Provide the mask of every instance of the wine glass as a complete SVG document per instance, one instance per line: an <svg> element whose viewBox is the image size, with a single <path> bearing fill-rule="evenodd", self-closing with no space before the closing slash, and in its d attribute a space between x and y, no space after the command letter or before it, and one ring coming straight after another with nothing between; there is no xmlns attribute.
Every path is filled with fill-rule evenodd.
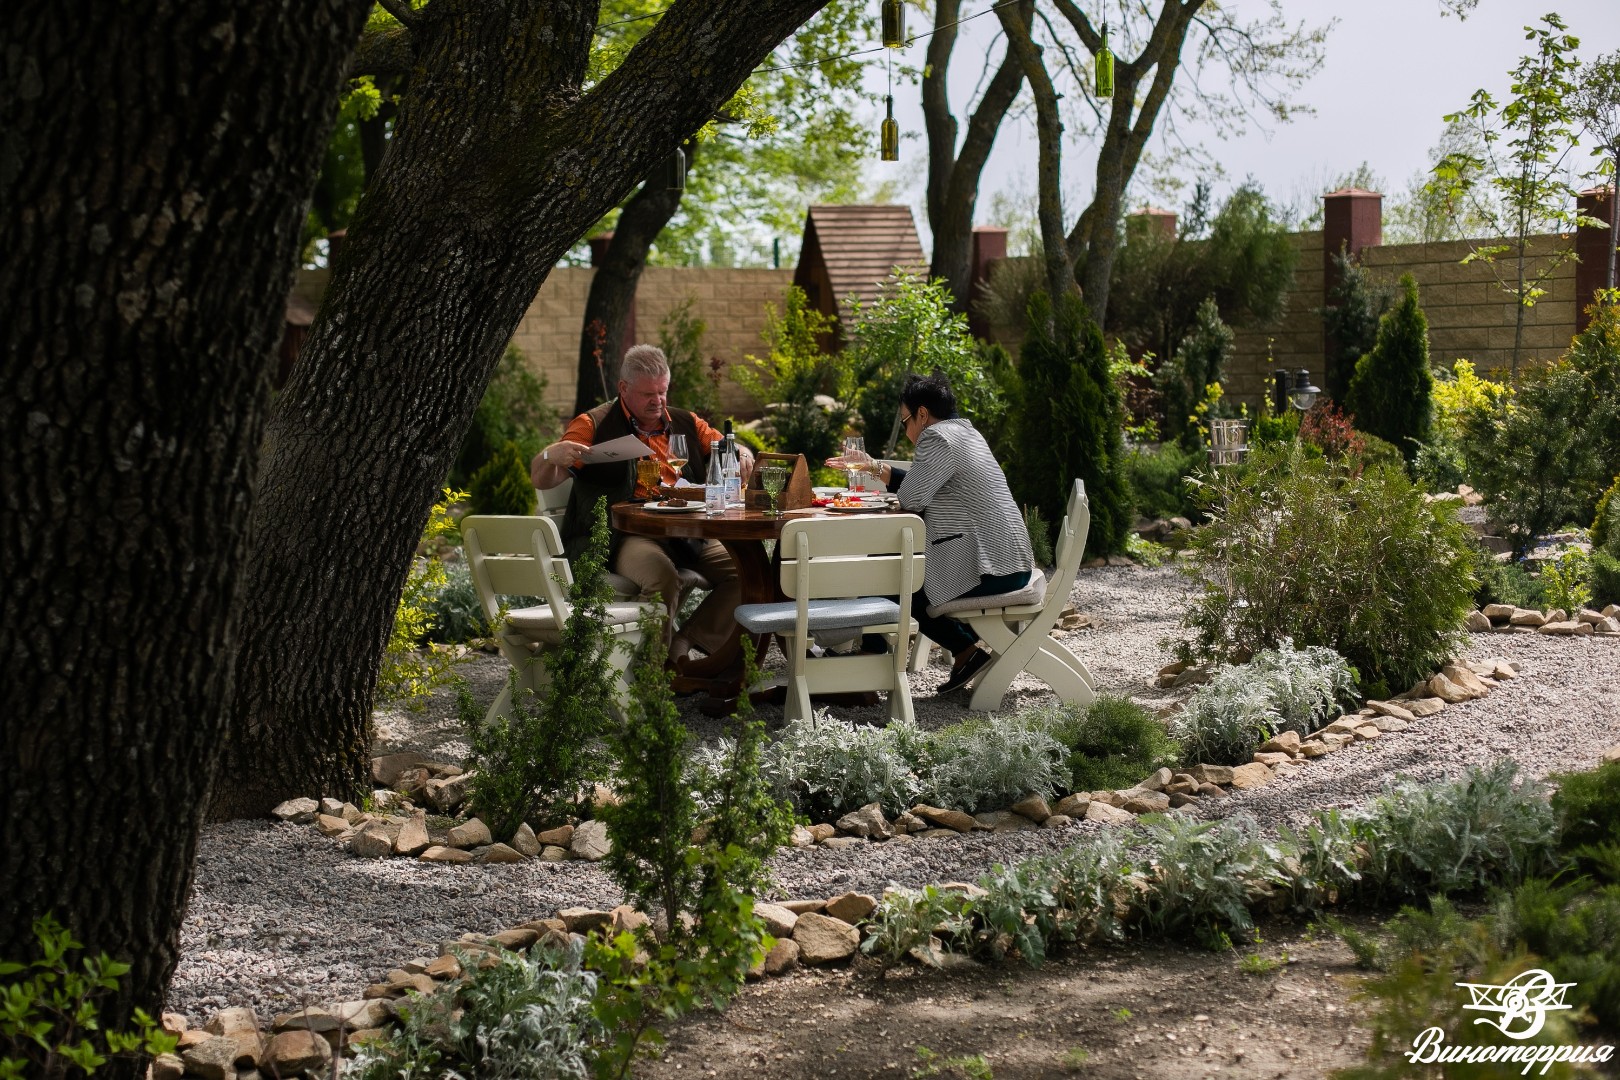
<svg viewBox="0 0 1620 1080"><path fill-rule="evenodd" d="M780 512L776 509L777 499L784 487L789 475L789 470L782 466L764 466L760 470L761 485L769 496L770 506L766 516L780 516Z"/></svg>
<svg viewBox="0 0 1620 1080"><path fill-rule="evenodd" d="M674 486L679 484L682 470L689 460L689 454L686 435L678 433L671 433L668 437L668 446L666 458L666 463L673 469L675 476L671 482Z"/></svg>
<svg viewBox="0 0 1620 1080"><path fill-rule="evenodd" d="M847 436L843 441L843 456L848 467L848 488L853 491L861 489L860 475L863 467L869 460L866 456L864 448L864 439L859 436Z"/></svg>

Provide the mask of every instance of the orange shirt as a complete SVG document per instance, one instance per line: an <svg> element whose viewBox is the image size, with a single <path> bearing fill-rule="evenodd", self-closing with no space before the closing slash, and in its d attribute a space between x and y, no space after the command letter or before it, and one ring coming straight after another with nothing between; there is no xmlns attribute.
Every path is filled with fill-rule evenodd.
<svg viewBox="0 0 1620 1080"><path fill-rule="evenodd" d="M661 463L661 481L667 485L675 485L680 472L668 463L668 418L666 413L664 428L655 432L645 432L621 401L621 407L635 436L650 448ZM567 426L562 436L563 440L589 446L594 444L595 433L594 422L588 412L576 416ZM693 414L699 445L688 448L693 457L701 460L714 440L723 440L723 433L712 427L700 416ZM658 498L659 493L641 484L638 479L633 496L638 499Z"/></svg>

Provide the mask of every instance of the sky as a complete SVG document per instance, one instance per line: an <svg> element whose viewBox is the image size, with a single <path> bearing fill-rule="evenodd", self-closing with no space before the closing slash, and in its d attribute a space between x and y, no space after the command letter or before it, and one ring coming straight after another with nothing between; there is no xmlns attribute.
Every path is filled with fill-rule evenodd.
<svg viewBox="0 0 1620 1080"><path fill-rule="evenodd" d="M1241 135L1223 135L1207 127L1184 129L1187 139L1201 143L1226 174L1214 183L1217 198L1250 176L1278 203L1308 204L1332 181L1366 162L1389 196L1405 188L1413 174L1429 167L1429 153L1444 128L1442 116L1465 106L1476 87L1488 89L1500 102L1508 94L1509 71L1530 48L1522 27L1555 10L1581 42L1577 56L1584 62L1620 49L1620 0L1481 0L1466 20L1442 14L1439 0L1281 0L1284 15L1316 26L1336 17L1320 68L1293 97L1316 111L1282 125L1269 120ZM992 224L996 193L1033 207L1037 144L1027 88L1019 119L1003 125L981 185L977 224ZM870 162L866 177L872 185L891 185L897 200L911 203L927 248L928 230L923 206L926 147L917 86L896 85L895 113L906 138L899 163ZM950 98L959 117L965 116L986 54L998 63L1003 47L997 18L992 12L965 25L953 59ZM1071 221L1090 196L1094 146L1068 143L1063 172L1066 219ZM1226 0L1238 16L1263 14L1264 0ZM926 18L911 9L907 28L913 35L928 28ZM907 61L920 66L925 46L917 41L905 53ZM883 67L875 63L868 85L883 86ZM986 11L989 0L974 0L965 11ZM1186 199L1154 198L1179 211ZM1590 162L1583 149L1573 159L1583 171Z"/></svg>

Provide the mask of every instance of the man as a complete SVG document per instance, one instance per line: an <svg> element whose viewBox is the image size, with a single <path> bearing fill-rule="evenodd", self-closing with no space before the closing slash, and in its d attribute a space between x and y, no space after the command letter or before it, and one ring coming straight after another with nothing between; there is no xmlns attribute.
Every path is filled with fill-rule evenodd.
<svg viewBox="0 0 1620 1080"><path fill-rule="evenodd" d="M702 485L712 441L723 436L698 415L666 405L671 373L665 355L658 347L642 344L630 348L622 358L617 398L574 418L559 441L548 446L531 462L531 477L536 488L551 489L572 475L574 483L560 531L568 558L577 560L589 539L596 500L606 496L609 505L633 498L654 499L660 493L639 483L634 461L582 464L579 459L595 444L634 434L663 462L661 480L670 485L680 476ZM692 644L712 654L735 633L734 612L741 596L735 566L718 541L688 540L661 541L613 532L609 565L614 572L636 583L643 601L659 595L669 610L670 656L673 663L685 660ZM679 631L674 629L681 598L678 570L682 567L698 570L714 588ZM691 457L679 474L667 463L670 434L684 434ZM752 454L739 446L745 476L752 468Z"/></svg>

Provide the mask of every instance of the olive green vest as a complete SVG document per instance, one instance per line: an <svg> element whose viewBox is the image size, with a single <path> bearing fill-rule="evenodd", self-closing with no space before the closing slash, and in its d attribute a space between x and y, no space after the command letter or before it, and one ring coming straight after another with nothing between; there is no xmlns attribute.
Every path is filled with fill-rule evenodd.
<svg viewBox="0 0 1620 1080"><path fill-rule="evenodd" d="M598 498L606 498L609 506L631 499L635 486L635 461L621 461L577 466L574 472L574 482L561 528L565 552L570 561L577 560L587 547L594 518L594 507ZM695 419L689 411L667 408L670 434L685 434L691 455L681 474L696 484L704 483L708 446L699 446ZM593 444L635 434L618 398L588 411L594 423ZM609 560L611 566L625 535L613 529Z"/></svg>

